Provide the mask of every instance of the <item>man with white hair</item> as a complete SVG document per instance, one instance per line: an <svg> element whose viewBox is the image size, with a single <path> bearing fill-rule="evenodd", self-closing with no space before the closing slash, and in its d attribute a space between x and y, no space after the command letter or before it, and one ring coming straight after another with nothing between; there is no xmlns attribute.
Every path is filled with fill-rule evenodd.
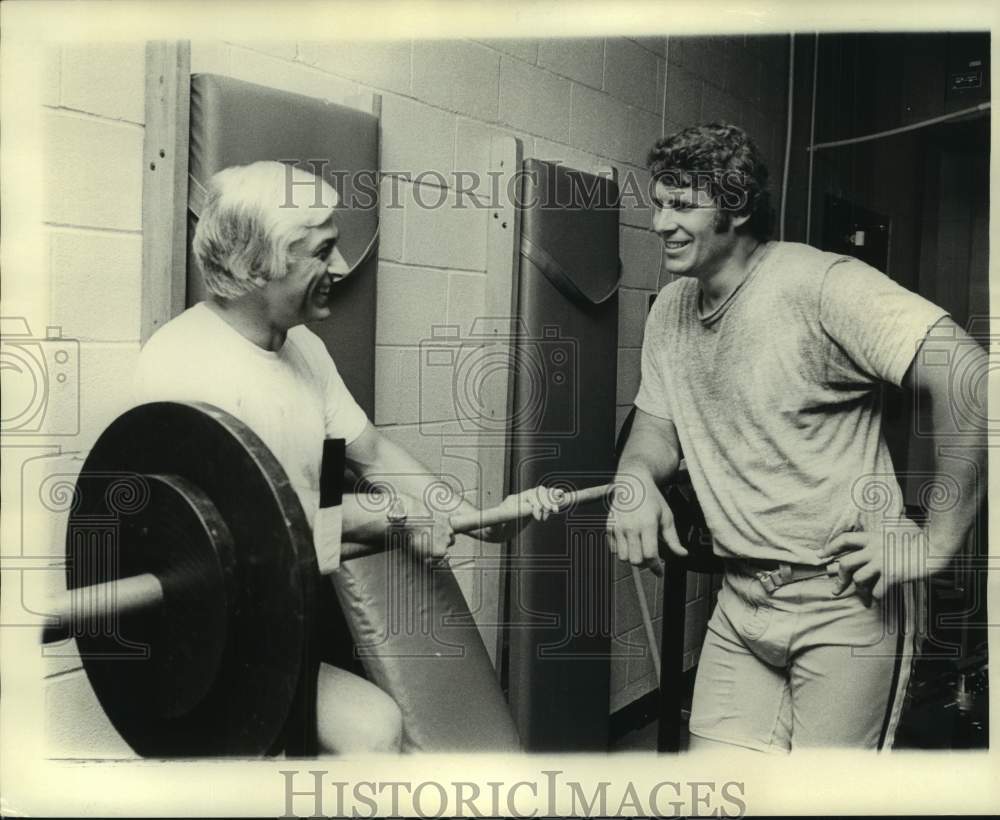
<svg viewBox="0 0 1000 820"><path fill-rule="evenodd" d="M212 178L192 246L211 297L185 311L154 334L140 354L136 380L136 400L201 400L222 408L246 423L274 453L297 493L313 531L320 566L331 569L341 561L341 520L344 541L381 542L389 524L408 531L410 548L430 558L442 558L455 539L448 516L424 505L425 492L436 479L423 464L375 429L347 389L322 341L303 325L330 317L336 284L351 272L338 248L337 193L329 184L302 170L274 161L223 169ZM317 689L319 749L333 752L398 750L401 736L401 714L394 701L372 683L328 664L322 664ZM347 493L339 511L319 508L320 466L324 438L344 438L348 463L360 478L378 475L382 484L391 483L396 501L389 512ZM558 506L554 497L538 488L516 496L526 517L544 518ZM472 534L485 540L502 541L510 537L516 525L489 527ZM467 501L462 501L457 512L475 511Z"/></svg>

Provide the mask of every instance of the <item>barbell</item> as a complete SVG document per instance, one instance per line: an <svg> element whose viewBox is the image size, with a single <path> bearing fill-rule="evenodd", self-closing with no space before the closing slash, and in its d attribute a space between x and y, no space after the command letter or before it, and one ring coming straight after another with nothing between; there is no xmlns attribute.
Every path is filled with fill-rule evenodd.
<svg viewBox="0 0 1000 820"><path fill-rule="evenodd" d="M112 725L135 752L146 757L258 756L276 747L297 713L304 735L315 731L314 692L316 653L311 645L320 575L310 527L292 484L275 457L249 427L221 409L201 402L157 402L134 407L112 422L93 445L77 478L66 530L66 592L52 598L45 611L56 620L43 630L43 642L75 638L86 674ZM339 505L344 463L343 441L329 439L324 445L322 506ZM462 532L514 520L524 514L515 505L503 503L494 508L451 518L454 531ZM564 494L561 509L605 497L612 484Z"/></svg>

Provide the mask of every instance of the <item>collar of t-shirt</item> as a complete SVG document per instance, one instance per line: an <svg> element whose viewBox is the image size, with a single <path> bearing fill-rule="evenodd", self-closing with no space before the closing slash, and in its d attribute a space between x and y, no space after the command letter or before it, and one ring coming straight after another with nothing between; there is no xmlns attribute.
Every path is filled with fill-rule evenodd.
<svg viewBox="0 0 1000 820"><path fill-rule="evenodd" d="M765 257L769 255L773 242L766 242L758 245L751 254L748 272L744 278L722 302L708 313L703 313L702 292L699 286L697 311L699 319L703 325L707 326L719 320L733 302L737 296L760 268Z"/></svg>

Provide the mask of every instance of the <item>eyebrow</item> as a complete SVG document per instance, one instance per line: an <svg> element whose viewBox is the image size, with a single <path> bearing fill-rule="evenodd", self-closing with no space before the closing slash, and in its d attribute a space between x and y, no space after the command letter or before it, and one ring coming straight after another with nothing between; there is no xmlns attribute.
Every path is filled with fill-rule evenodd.
<svg viewBox="0 0 1000 820"><path fill-rule="evenodd" d="M335 223L335 217L332 211L327 219L315 227L320 230L328 229L332 231L332 235L324 236L318 240L314 241L310 246L310 252L314 251L326 244L335 243L339 238L339 229Z"/></svg>

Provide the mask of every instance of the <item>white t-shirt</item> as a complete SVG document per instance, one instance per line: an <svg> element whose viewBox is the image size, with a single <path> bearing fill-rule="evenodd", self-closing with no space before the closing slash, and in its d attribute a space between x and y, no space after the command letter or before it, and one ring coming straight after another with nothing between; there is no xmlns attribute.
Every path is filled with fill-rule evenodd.
<svg viewBox="0 0 1000 820"><path fill-rule="evenodd" d="M204 304L200 302L166 324L151 337L140 354L133 393L136 402L195 400L211 403L244 422L261 438L281 464L297 494L311 527L319 506L319 482L324 438L343 438L349 444L363 432L369 420L348 391L321 339L302 325L290 329L280 351L266 351L247 339Z"/></svg>
<svg viewBox="0 0 1000 820"><path fill-rule="evenodd" d="M691 277L673 282L661 291L647 319L642 355L642 382L634 403L646 413L673 421L700 504L713 535L716 554L816 564L815 552L833 536L855 527L871 528L870 516L894 517L902 512L902 497L882 432L881 381L899 385L927 332L946 312L858 260L837 256L795 243L769 243L759 264L729 299L708 316L699 315L699 282Z"/></svg>

